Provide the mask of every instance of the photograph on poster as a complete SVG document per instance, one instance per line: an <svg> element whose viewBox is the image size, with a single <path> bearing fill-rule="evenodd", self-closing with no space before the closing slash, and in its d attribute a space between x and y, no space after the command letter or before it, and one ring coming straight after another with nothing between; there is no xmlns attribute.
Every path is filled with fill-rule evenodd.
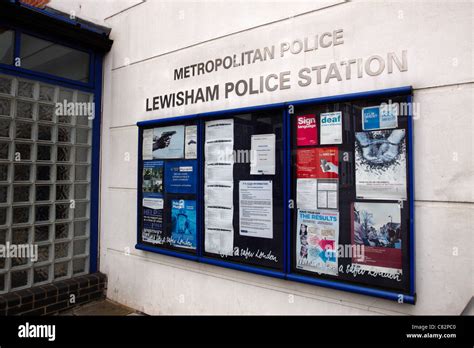
<svg viewBox="0 0 474 348"><path fill-rule="evenodd" d="M406 173L406 155L405 132L404 128L394 130L386 130L366 132L356 132L355 151L356 185L356 198L369 199L398 200L407 200Z"/></svg>
<svg viewBox="0 0 474 348"><path fill-rule="evenodd" d="M197 227L196 220L196 202L193 200L171 200L171 237L172 245L178 247L190 249L196 249L197 242L196 239L196 231Z"/></svg>
<svg viewBox="0 0 474 348"><path fill-rule="evenodd" d="M334 275L338 275L338 260L337 256L339 228L339 212L330 212L298 210L297 215L296 248L296 268L317 273Z"/></svg>
<svg viewBox="0 0 474 348"><path fill-rule="evenodd" d="M197 125L189 125L191 126L186 126L185 131L185 158L188 159L196 159L197 157Z"/></svg>
<svg viewBox="0 0 474 348"><path fill-rule="evenodd" d="M338 149L337 147L323 147L319 148L297 149L296 156L296 172L297 178L339 178L338 172L339 168Z"/></svg>
<svg viewBox="0 0 474 348"><path fill-rule="evenodd" d="M161 197L163 193L163 161L145 161L143 164L143 169L142 188L144 197Z"/></svg>
<svg viewBox="0 0 474 348"><path fill-rule="evenodd" d="M352 263L358 265L360 269L375 272L397 274L402 274L402 259L401 214L401 210L398 203L381 203L355 202L353 206L352 243L356 245L364 245L364 254L359 257L353 257Z"/></svg>
<svg viewBox="0 0 474 348"><path fill-rule="evenodd" d="M317 134L317 130L316 115L312 114L307 115L297 116L296 119L297 124L296 128L296 132L297 146L309 146L318 144Z"/></svg>
<svg viewBox="0 0 474 348"><path fill-rule="evenodd" d="M342 112L339 111L337 112L322 113L320 116L320 141L321 145L338 144L342 144Z"/></svg>
<svg viewBox="0 0 474 348"><path fill-rule="evenodd" d="M153 142L153 159L178 159L183 158L184 154L184 125L177 125L179 126L160 127L154 129Z"/></svg>
<svg viewBox="0 0 474 348"><path fill-rule="evenodd" d="M167 161L165 164L165 191L168 193L177 193L194 194L196 193L197 177L197 166L196 161L192 160L180 160L176 161Z"/></svg>

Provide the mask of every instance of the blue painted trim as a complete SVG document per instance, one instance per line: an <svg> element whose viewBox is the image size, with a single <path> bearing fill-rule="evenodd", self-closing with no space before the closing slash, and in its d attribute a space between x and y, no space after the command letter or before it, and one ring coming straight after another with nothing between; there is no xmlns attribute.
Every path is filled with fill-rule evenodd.
<svg viewBox="0 0 474 348"><path fill-rule="evenodd" d="M402 294L390 291L381 290L368 287L361 286L349 284L341 282L324 280L325 279L312 278L295 274L288 274L286 279L329 288L351 292L364 295L373 296L386 299L395 301L399 301L400 297ZM414 296L403 294L403 303L415 304L415 300Z"/></svg>
<svg viewBox="0 0 474 348"><path fill-rule="evenodd" d="M91 173L91 184L90 193L91 197L90 224L90 264L89 269L91 273L97 272L98 268L99 246L99 212L100 205L99 201L100 193L100 147L101 125L101 111L102 89L102 81L103 59L102 55L96 55L94 67L96 79L95 83L96 87L94 96L95 110L95 117L93 121L92 136Z"/></svg>
<svg viewBox="0 0 474 348"><path fill-rule="evenodd" d="M198 256L184 253L171 250L164 249L157 247L150 246L141 244L137 244L136 243L135 248L140 250L152 252L164 255L176 257L194 261L198 261L199 257Z"/></svg>
<svg viewBox="0 0 474 348"><path fill-rule="evenodd" d="M167 118L164 118L152 120L143 121L137 122L137 126L140 127L144 127L144 128L162 124L164 123L168 123L180 121L198 119L198 115L188 115L184 116Z"/></svg>
<svg viewBox="0 0 474 348"><path fill-rule="evenodd" d="M283 243L284 261L284 271L289 274L291 270L291 231L290 227L291 217L291 210L288 205L291 198L291 153L290 140L291 142L290 132L291 126L287 106L282 110L283 116L283 127L282 131L283 141L283 164L284 168L283 175L283 180L284 188L283 197L284 227L283 225L284 233Z"/></svg>
<svg viewBox="0 0 474 348"><path fill-rule="evenodd" d="M215 259L207 257L202 257L198 259L200 262L212 265L225 267L241 271L253 273L283 279L285 278L285 273L277 271L274 271L267 269L244 265L226 261L220 260Z"/></svg>
<svg viewBox="0 0 474 348"><path fill-rule="evenodd" d="M203 253L203 247L204 243L201 236L204 236L204 223L200 217L204 216L204 208L202 202L204 202L204 158L202 150L202 146L199 139L204 139L204 126L202 120L198 120L197 125L198 146L197 147L197 158L198 176L197 181L199 185L197 189L197 196L196 203L198 211L197 222L197 233L196 237L197 245L197 249L196 251L198 256L201 257Z"/></svg>
<svg viewBox="0 0 474 348"><path fill-rule="evenodd" d="M331 103L352 100L369 98L389 96L406 94L410 94L412 91L412 86L405 86L403 87L393 88L378 90L369 91L363 92L359 92L347 94L322 97L302 100L290 102L287 102L286 105L290 105L299 106L308 104L312 104Z"/></svg>
<svg viewBox="0 0 474 348"><path fill-rule="evenodd" d="M137 152L138 156L138 162L137 164L138 168L137 183L137 218L136 222L137 226L136 236L137 244L138 246L141 239L141 223L140 218L142 215L141 209L142 205L142 182L143 168L142 161L143 163L142 150L142 146L143 138L142 129L138 127L138 148Z"/></svg>
<svg viewBox="0 0 474 348"><path fill-rule="evenodd" d="M235 109L222 110L218 111L203 113L199 114L200 117L217 117L233 115L238 114L249 113L274 109L281 108L285 106L285 103L273 103L275 104L271 104L263 105L246 107Z"/></svg>
<svg viewBox="0 0 474 348"><path fill-rule="evenodd" d="M416 264L415 255L415 239L414 208L414 193L415 195L414 186L414 147L413 124L413 98L411 94L408 98L409 107L408 124L407 130L408 136L408 162L409 176L408 180L409 198L410 224L410 234L409 238L410 242L409 250L410 270L410 291L411 295L415 296L416 290L416 277L415 268L416 270L415 262Z"/></svg>

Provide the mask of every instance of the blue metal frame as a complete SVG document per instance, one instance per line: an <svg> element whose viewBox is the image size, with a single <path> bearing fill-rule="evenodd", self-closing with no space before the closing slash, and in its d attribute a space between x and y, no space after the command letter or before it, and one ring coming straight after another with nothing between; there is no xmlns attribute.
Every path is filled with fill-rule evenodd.
<svg viewBox="0 0 474 348"><path fill-rule="evenodd" d="M21 68L14 65L15 61L10 65L0 64L0 73L14 76L20 78L29 79L47 84L83 91L94 95L95 110L95 117L93 121L92 135L91 172L90 217L90 225L89 236L90 240L89 257L89 272L94 274L98 269L99 218L100 165L100 145L101 123L102 78L103 66L103 54L94 51L75 44L71 42L67 42L43 35L10 25L5 26L14 31L14 58L20 56L20 41L21 33L24 32L30 35L86 52L90 55L89 68L89 83L84 83L34 71ZM30 9L38 11L51 17L51 14L35 8ZM21 4L21 6L28 7L27 5ZM1 21L0 25L4 25Z"/></svg>
<svg viewBox="0 0 474 348"><path fill-rule="evenodd" d="M282 103L278 103L260 106L255 106L205 113L137 122L139 134L138 154L139 166L142 160L142 140L141 133L142 129L169 123L192 119L198 119L198 127L199 139L203 139L203 132L202 119L214 117L220 117L266 110L282 108L283 116L283 132L284 136L283 143L284 208L284 228L285 238L283 238L283 272L221 260L203 256L201 245L203 232L202 223L198 223L198 246L196 255L189 254L141 244L136 245L137 249L186 259L204 263L267 276L310 284L340 290L387 299L404 303L415 304L416 299L415 288L415 257L413 167L413 130L411 111L408 117L408 178L410 217L409 259L410 265L410 289L409 294L385 290L353 284L343 281L320 279L291 272L291 232L290 227L291 211L288 206L291 195L291 134L290 115L288 111L288 106L293 106L339 102L352 100L401 95L408 95L409 110L412 111L412 86L403 87L308 99ZM140 218L141 201L137 198L137 242L140 236ZM198 154L199 176L199 183L203 175L203 159L200 150ZM202 216L202 186L197 196L200 216ZM141 186L141 177L140 172L137 177L137 187Z"/></svg>

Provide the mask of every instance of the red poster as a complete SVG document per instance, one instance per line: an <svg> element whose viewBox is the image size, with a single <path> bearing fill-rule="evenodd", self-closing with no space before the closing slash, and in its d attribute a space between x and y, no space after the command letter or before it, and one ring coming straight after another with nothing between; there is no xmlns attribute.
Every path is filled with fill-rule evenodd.
<svg viewBox="0 0 474 348"><path fill-rule="evenodd" d="M297 149L297 158L296 162L297 172L297 178L338 178L338 147L324 147L321 148Z"/></svg>
<svg viewBox="0 0 474 348"><path fill-rule="evenodd" d="M296 136L297 140L297 146L302 146L317 145L318 141L317 136L317 128L316 117L313 113L309 115L297 116L297 132Z"/></svg>

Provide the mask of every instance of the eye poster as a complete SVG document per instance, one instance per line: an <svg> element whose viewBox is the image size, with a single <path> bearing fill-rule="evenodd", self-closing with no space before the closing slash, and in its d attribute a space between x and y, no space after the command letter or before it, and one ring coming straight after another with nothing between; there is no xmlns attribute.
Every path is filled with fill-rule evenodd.
<svg viewBox="0 0 474 348"><path fill-rule="evenodd" d="M355 151L356 185L356 198L365 199L400 200L407 200L406 173L406 154L405 133L405 129L397 129L393 130L386 130L367 132L356 132Z"/></svg>

